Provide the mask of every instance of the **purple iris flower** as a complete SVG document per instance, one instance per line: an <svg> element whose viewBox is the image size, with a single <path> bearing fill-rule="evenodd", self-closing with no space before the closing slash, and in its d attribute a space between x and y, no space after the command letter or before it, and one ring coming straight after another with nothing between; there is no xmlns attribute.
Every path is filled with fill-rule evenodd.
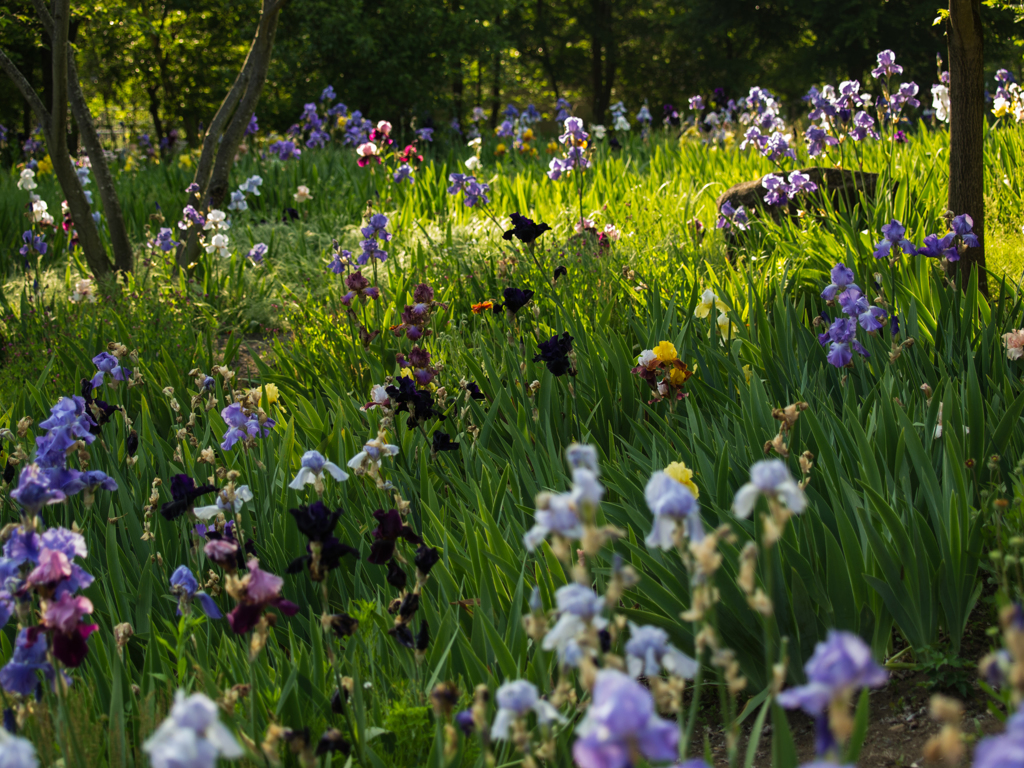
<svg viewBox="0 0 1024 768"><path fill-rule="evenodd" d="M404 181L414 184L413 171L411 167L408 163L403 163L393 174L393 181L397 183Z"/></svg>
<svg viewBox="0 0 1024 768"><path fill-rule="evenodd" d="M83 491L92 491L98 488L109 491L116 491L118 487L115 480L99 470L91 470L79 473L71 479L71 481L63 485L61 489L68 498Z"/></svg>
<svg viewBox="0 0 1024 768"><path fill-rule="evenodd" d="M614 669L604 669L597 673L592 702L577 730L579 737L573 747L573 756L579 768L623 768L631 763L634 750L651 762L672 760L678 757L679 729L675 722L663 719L657 715L651 693L627 675Z"/></svg>
<svg viewBox="0 0 1024 768"><path fill-rule="evenodd" d="M244 413L239 403L233 403L221 410L221 415L228 427L221 445L222 450L231 450L239 440L243 441L248 437L255 437L260 433L258 421L252 419Z"/></svg>
<svg viewBox="0 0 1024 768"><path fill-rule="evenodd" d="M716 229L729 229L735 226L738 230L742 231L746 230L749 224L749 219L747 213L742 205L734 208L730 202L726 201L720 209L718 218L716 225Z"/></svg>
<svg viewBox="0 0 1024 768"><path fill-rule="evenodd" d="M467 182L474 179L471 175L469 175L458 173L449 173L448 180L450 185L447 190L448 194L455 195L463 190Z"/></svg>
<svg viewBox="0 0 1024 768"><path fill-rule="evenodd" d="M767 204L774 206L779 206L786 205L789 201L789 188L782 176L777 174L772 173L765 176L762 180L762 186L767 190L764 199Z"/></svg>
<svg viewBox="0 0 1024 768"><path fill-rule="evenodd" d="M817 184L812 181L808 175L800 171L793 171L788 178L788 182L789 188L787 193L791 196L801 193L812 193L818 190Z"/></svg>
<svg viewBox="0 0 1024 768"><path fill-rule="evenodd" d="M939 238L937 234L930 234L925 237L922 247L915 249L915 254L938 259L945 258L952 262L959 261L959 253L954 242L957 233L951 232L944 237Z"/></svg>
<svg viewBox="0 0 1024 768"><path fill-rule="evenodd" d="M158 247L165 253L169 252L175 248L179 243L173 239L173 231L169 228L164 227L160 229L156 237L155 244Z"/></svg>
<svg viewBox="0 0 1024 768"><path fill-rule="evenodd" d="M464 196L464 204L468 207L473 207L481 203L485 205L490 202L488 195L489 188L489 184L478 182L475 178L468 182L463 190Z"/></svg>
<svg viewBox="0 0 1024 768"><path fill-rule="evenodd" d="M871 74L875 78L888 77L902 74L903 70L902 66L895 64L895 55L893 51L886 49L877 54L877 60L878 66L872 70Z"/></svg>
<svg viewBox="0 0 1024 768"><path fill-rule="evenodd" d="M179 605L177 611L177 616L181 616L183 603L186 607L193 599L198 600L200 607L205 615L212 619L221 619L223 615L211 596L204 591L199 590L199 583L188 566L182 565L175 570L170 579L171 592L179 597Z"/></svg>
<svg viewBox="0 0 1024 768"><path fill-rule="evenodd" d="M973 218L967 213L952 218L952 227L956 235L958 235L967 247L978 247L980 243L977 237L973 232Z"/></svg>
<svg viewBox="0 0 1024 768"><path fill-rule="evenodd" d="M257 117L255 114L253 114L246 128L245 133L246 136L252 136L257 134L259 129Z"/></svg>
<svg viewBox="0 0 1024 768"><path fill-rule="evenodd" d="M767 137L763 136L760 129L755 126L750 128L745 132L743 141L741 142L739 147L741 151L746 149L750 146L755 146L759 148L767 141Z"/></svg>
<svg viewBox="0 0 1024 768"><path fill-rule="evenodd" d="M330 134L320 129L313 129L306 141L306 146L309 148L322 148L330 141Z"/></svg>
<svg viewBox="0 0 1024 768"><path fill-rule="evenodd" d="M701 95L690 97L689 102L689 106L692 111L698 112L702 111L705 107L704 101Z"/></svg>
<svg viewBox="0 0 1024 768"><path fill-rule="evenodd" d="M41 507L45 505L59 503L65 499L65 494L58 488L52 486L49 478L37 464L33 463L24 468L19 477L18 485L9 495L23 508L30 517L36 514Z"/></svg>
<svg viewBox="0 0 1024 768"><path fill-rule="evenodd" d="M34 250L41 255L45 255L49 247L41 235L34 235L31 230L26 230L22 236L24 245L19 250L20 255L25 256L29 254L30 250Z"/></svg>
<svg viewBox="0 0 1024 768"><path fill-rule="evenodd" d="M849 133L850 137L855 141L863 141L869 136L876 139L880 137L873 127L875 123L874 118L865 111L861 110L854 115L853 121L855 126Z"/></svg>
<svg viewBox="0 0 1024 768"><path fill-rule="evenodd" d="M822 291L821 297L827 301L833 301L838 293L845 291L850 287L860 288L854 283L855 277L853 270L847 267L843 263L839 263L831 269L831 275L832 283Z"/></svg>
<svg viewBox="0 0 1024 768"><path fill-rule="evenodd" d="M555 117L555 121L562 124L570 115L571 104L563 97L559 97L556 102L556 107L557 111Z"/></svg>
<svg viewBox="0 0 1024 768"><path fill-rule="evenodd" d="M327 101L328 103L333 102L336 98L336 93L334 89L331 85L327 85L322 91L320 98L321 102Z"/></svg>
<svg viewBox="0 0 1024 768"><path fill-rule="evenodd" d="M37 676L37 671L42 671L49 682L55 677L53 667L47 660L48 643L45 634L39 633L34 635L34 641L30 639L29 628L23 628L18 632L11 660L0 671L0 684L6 692L27 696L41 693L41 684Z"/></svg>
<svg viewBox="0 0 1024 768"><path fill-rule="evenodd" d="M825 130L819 127L812 127L805 133L805 138L809 155L813 157L827 152L827 146L833 146L839 144L838 139L831 135Z"/></svg>
<svg viewBox="0 0 1024 768"><path fill-rule="evenodd" d="M328 267L334 274L338 275L342 274L344 270L352 264L352 253L347 250L340 250L335 252L334 257Z"/></svg>
<svg viewBox="0 0 1024 768"><path fill-rule="evenodd" d="M863 356L868 356L867 351L856 339L857 320L850 318L838 318L833 322L828 331L829 351L827 355L828 362L834 366L840 368L846 367L852 363L854 350Z"/></svg>
<svg viewBox="0 0 1024 768"><path fill-rule="evenodd" d="M425 127L416 130L416 135L419 140L426 142L432 142L433 138L434 128L429 127Z"/></svg>
<svg viewBox="0 0 1024 768"><path fill-rule="evenodd" d="M854 286L838 296L844 314L855 318L862 328L870 333L876 332L882 328L887 315L884 309L870 304L865 296Z"/></svg>
<svg viewBox="0 0 1024 768"><path fill-rule="evenodd" d="M574 146L588 139L590 135L583 130L583 120L577 117L567 117L564 122L564 133L559 136L559 141L563 144Z"/></svg>
<svg viewBox="0 0 1024 768"><path fill-rule="evenodd" d="M288 140L279 140L269 145L268 149L272 154L276 155L279 160L285 161L301 156L301 149L296 146L295 142Z"/></svg>
<svg viewBox="0 0 1024 768"><path fill-rule="evenodd" d="M193 224L200 226L205 226L206 222L205 218L190 204L183 207L183 216ZM183 228L179 223L179 228L186 229L188 228L187 223Z"/></svg>
<svg viewBox="0 0 1024 768"><path fill-rule="evenodd" d="M387 242L391 240L392 236L386 229L388 225L389 221L386 215L378 213L371 216L367 225L360 230L364 238L379 240L383 242Z"/></svg>
<svg viewBox="0 0 1024 768"><path fill-rule="evenodd" d="M502 113L507 120L511 120L519 116L519 111L513 104L509 104Z"/></svg>
<svg viewBox="0 0 1024 768"><path fill-rule="evenodd" d="M761 153L773 162L777 162L783 157L796 158L794 150L790 148L784 134L777 132L773 132L760 148Z"/></svg>
<svg viewBox="0 0 1024 768"><path fill-rule="evenodd" d="M107 352L101 352L92 359L97 368L97 372L91 381L93 388L96 389L103 385L105 375L110 374L115 381L122 381L126 380L125 371L120 365L118 358Z"/></svg>
<svg viewBox="0 0 1024 768"><path fill-rule="evenodd" d="M250 260L257 264L262 263L263 260L268 250L268 246L263 243L256 243L248 253L247 256Z"/></svg>
<svg viewBox="0 0 1024 768"><path fill-rule="evenodd" d="M386 260L388 256L387 252L380 248L377 240L372 238L361 241L361 245L362 251L357 259L357 263L362 266L368 263L374 258L382 262Z"/></svg>
<svg viewBox="0 0 1024 768"><path fill-rule="evenodd" d="M1005 732L1001 735L988 737L979 741L975 749L973 768L1007 768L1024 764L1024 713L1019 712L1007 719Z"/></svg>
<svg viewBox="0 0 1024 768"><path fill-rule="evenodd" d="M514 128L513 123L507 119L501 123L496 132L496 136L503 138L511 138L514 134Z"/></svg>
<svg viewBox="0 0 1024 768"><path fill-rule="evenodd" d="M897 255L901 252L912 256L916 251L915 246L905 237L906 229L899 221L894 219L882 227L883 240L876 244L873 255L876 259L888 257L895 245L897 249Z"/></svg>

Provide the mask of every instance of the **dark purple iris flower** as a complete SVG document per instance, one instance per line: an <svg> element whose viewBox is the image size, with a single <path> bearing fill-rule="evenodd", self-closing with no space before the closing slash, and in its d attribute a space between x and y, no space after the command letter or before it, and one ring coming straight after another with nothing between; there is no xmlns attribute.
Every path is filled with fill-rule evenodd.
<svg viewBox="0 0 1024 768"><path fill-rule="evenodd" d="M372 514L378 521L378 526L372 533L374 540L371 546L371 551L367 561L374 564L382 565L388 562L393 557L397 540L401 538L412 544L419 545L423 543L421 538L417 536L411 527L405 524L399 512L393 509L386 511L379 509Z"/></svg>
<svg viewBox="0 0 1024 768"><path fill-rule="evenodd" d="M206 494L216 492L217 488L211 485L196 486L195 480L185 474L178 474L171 477L170 486L172 500L161 505L161 514L168 520L176 519L192 509L196 500Z"/></svg>
<svg viewBox="0 0 1024 768"><path fill-rule="evenodd" d="M567 331L560 337L556 334L546 341L538 344L540 353L533 357L534 362L543 361L550 372L556 376L561 376L573 372L572 364L568 356L572 351L573 338Z"/></svg>
<svg viewBox="0 0 1024 768"><path fill-rule="evenodd" d="M532 220L516 212L511 214L510 218L513 226L513 228L503 233L503 239L510 241L514 237L525 244L531 244L541 235L545 232L550 230L550 226L545 223L537 224Z"/></svg>

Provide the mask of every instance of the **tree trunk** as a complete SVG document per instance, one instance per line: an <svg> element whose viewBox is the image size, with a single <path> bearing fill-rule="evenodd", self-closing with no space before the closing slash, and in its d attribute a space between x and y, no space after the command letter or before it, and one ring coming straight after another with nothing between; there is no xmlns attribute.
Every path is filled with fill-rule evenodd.
<svg viewBox="0 0 1024 768"><path fill-rule="evenodd" d="M500 49L495 51L493 59L491 106L491 126L492 130L497 127L500 113L501 71L501 56Z"/></svg>
<svg viewBox="0 0 1024 768"><path fill-rule="evenodd" d="M263 0L260 22L244 64L231 88L218 109L204 137L201 154L193 180L198 187L198 200L211 208L217 208L227 195L229 173L249 122L253 114L269 69L279 14L289 0ZM185 243L178 249L177 257L178 265L186 268L195 263L199 253L199 233L196 227L191 227ZM197 202L194 197L189 203Z"/></svg>
<svg viewBox="0 0 1024 768"><path fill-rule="evenodd" d="M134 264L132 246L127 232L122 209L96 126L81 88L74 53L69 48L68 57L68 80L72 114L80 130L82 142L89 157L107 224L115 269L122 272L132 272Z"/></svg>
<svg viewBox="0 0 1024 768"><path fill-rule="evenodd" d="M591 0L590 19L591 43L592 121L602 124L609 106L612 86L617 59L615 47L613 24L613 12L611 0Z"/></svg>
<svg viewBox="0 0 1024 768"><path fill-rule="evenodd" d="M963 291L967 288L972 268L980 268L979 287L987 297L988 291L987 279L984 273L985 262L984 245L984 180L983 147L985 112L983 68L983 33L980 15L980 0L949 0L948 42L950 81L950 171L948 197L948 208L954 215L969 214L974 222L973 230L980 242L978 248L969 248L962 255L960 261L948 265L948 275L957 281Z"/></svg>

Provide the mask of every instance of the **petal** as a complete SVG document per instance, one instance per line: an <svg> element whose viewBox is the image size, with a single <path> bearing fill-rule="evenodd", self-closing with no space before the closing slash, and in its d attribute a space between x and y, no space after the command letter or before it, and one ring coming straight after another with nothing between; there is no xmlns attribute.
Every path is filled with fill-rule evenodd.
<svg viewBox="0 0 1024 768"><path fill-rule="evenodd" d="M509 727L514 719L515 715L511 710L500 708L492 725L490 735L493 740L507 740Z"/></svg>
<svg viewBox="0 0 1024 768"><path fill-rule="evenodd" d="M343 482L348 479L349 475L337 465L334 463L329 461L324 464L324 469L328 471L331 476L338 482Z"/></svg>
<svg viewBox="0 0 1024 768"><path fill-rule="evenodd" d="M200 520L209 520L216 516L221 510L216 504L206 506L193 508L193 514Z"/></svg>
<svg viewBox="0 0 1024 768"><path fill-rule="evenodd" d="M206 616L212 619L221 619L223 615L211 596L203 591L198 591L195 596L202 610Z"/></svg>
<svg viewBox="0 0 1024 768"><path fill-rule="evenodd" d="M347 463L348 468L356 469L360 467L367 457L367 453L365 451L361 451L351 458Z"/></svg>
<svg viewBox="0 0 1024 768"><path fill-rule="evenodd" d="M662 664L669 673L681 678L692 679L696 674L700 666L697 661L672 645L669 645L662 660Z"/></svg>
<svg viewBox="0 0 1024 768"><path fill-rule="evenodd" d="M733 506L734 515L738 518L745 519L749 517L761 492L751 483L747 483L738 490L734 497Z"/></svg>
<svg viewBox="0 0 1024 768"><path fill-rule="evenodd" d="M563 723L567 721L558 710L549 702L543 699L539 699L532 707L537 716L538 723L545 724L552 722L558 722Z"/></svg>
<svg viewBox="0 0 1024 768"><path fill-rule="evenodd" d="M307 467L301 467L293 480L289 483L288 487L295 490L300 490L306 485L315 483L315 476L311 469Z"/></svg>

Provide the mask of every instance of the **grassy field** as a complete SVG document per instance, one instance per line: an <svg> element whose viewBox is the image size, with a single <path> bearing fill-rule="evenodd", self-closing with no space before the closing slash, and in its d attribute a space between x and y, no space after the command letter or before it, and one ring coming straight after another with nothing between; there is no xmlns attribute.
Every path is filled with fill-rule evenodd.
<svg viewBox="0 0 1024 768"><path fill-rule="evenodd" d="M476 177L491 184L489 208L468 207L445 189L470 149L429 150L411 185L388 184L340 148L311 151L288 163L241 157L232 179L264 178L249 210L232 216L230 259L208 254L186 275L160 250L146 246L126 287L92 303L67 300L83 273L76 256L57 243L25 271L15 236L0 244L3 296L0 420L7 455L29 454L51 407L97 371L91 359L116 341L139 381L103 384L100 397L121 410L71 462L107 473L118 489L42 509L46 524L83 531L95 634L70 690L6 700L46 765L146 765L142 744L166 714L176 688L208 693L248 753L241 764L309 764L299 737L290 751L273 726L318 735L333 726L351 743L350 762L362 766L483 765L527 765L513 744L444 730L448 706L431 707L436 683L454 682L453 711L471 708L478 684L493 692L476 725L495 714L494 692L505 681L525 677L561 705L569 724L535 732L530 759L568 766L572 729L589 694L523 620L546 621L559 589L576 581L618 596L603 664L625 655L626 621L662 628L677 647L705 662L704 702L721 702L725 714L711 717L689 696L681 755L709 753L690 717L727 726L743 705L788 734L781 708L771 703L773 664L787 656L782 678L791 686L806 682L803 667L832 627L860 635L878 659L925 669L960 657L968 617L995 625L998 605L981 583L1004 575L983 556L1022 535L1020 465L1024 449L1022 362L1008 360L1001 336L1022 322L1017 283L1024 268L1024 130L1002 127L985 138L990 298L949 288L933 259L872 259L883 224L896 217L919 245L926 233L945 233L948 134L922 126L892 156L894 192L840 212L818 198L797 221L761 219L732 242L716 229L715 200L727 187L773 170L760 155L657 135L613 151L600 144L584 180L581 209L596 231L576 233L581 206L575 179L548 180L545 159L485 156ZM252 543L261 569L284 576L283 596L299 609L266 629L266 645L250 664L251 638L193 609L179 619L168 582L178 565L189 565L226 614L233 605L227 574L210 560L189 516L165 519L171 477L182 473L219 487L248 485L253 497L226 514ZM322 502L343 511L334 534L357 550L317 583L306 569L285 574L308 545L289 510L318 500L316 489L288 487L310 449L342 467L378 434L398 450L373 473L326 481ZM653 523L644 492L649 478L675 461L692 470L704 528L714 532L720 563L697 579L691 550L664 551L644 543ZM592 539L575 548L553 539L528 552L522 537L535 524L538 494L571 487L565 449L577 442L596 447L605 498L586 512ZM830 269L842 261L900 322L857 337L867 353L841 369L829 364L817 337ZM118 184L131 231L140 245L177 221L192 174L177 160L119 172ZM392 567L404 570L405 591L373 557L375 510L401 509L405 524L441 557L421 587L412 633L430 627L425 648L406 648L388 604L414 588L416 544L399 539ZM781 458L806 487L807 509L766 540L769 515L733 516L734 495L764 458ZM361 271L382 297L343 304L344 277L328 270L334 242L356 253L370 212L388 216L388 258ZM675 397L660 399L633 369L641 353L667 342L692 374ZM376 385L393 384L415 366L431 382L414 390L433 402L433 413L410 424L396 407L366 409ZM237 400L275 423L226 450L224 409ZM0 231L19 232L26 198L13 172L0 178ZM513 211L552 226L532 247L501 238ZM535 359L551 336L571 335L570 374ZM748 541L759 547L755 588L775 606L767 615L740 582ZM731 649L747 687L729 688L736 674L698 640L708 626ZM417 303L429 304L424 336L411 341L404 312ZM475 311L481 302L514 304L506 289L534 292L518 312ZM886 169L888 148L871 142L860 157L867 171ZM358 632L342 637L320 618L345 613L358 620ZM60 194L51 174L35 190L58 212ZM16 619L0 635L0 660L12 656ZM776 764L796 764L792 745L777 735ZM709 582L719 591L704 616L691 617ZM244 257L260 241L269 247L259 266ZM0 497L5 522L19 519L6 491ZM119 645L114 629L126 622L133 635ZM296 204L297 186L308 185L313 199ZM429 352L429 365L415 365L415 347ZM855 759L859 730L843 747ZM598 242L607 224L622 236ZM349 765L339 752L321 764ZM346 703L331 707L339 685Z"/></svg>

